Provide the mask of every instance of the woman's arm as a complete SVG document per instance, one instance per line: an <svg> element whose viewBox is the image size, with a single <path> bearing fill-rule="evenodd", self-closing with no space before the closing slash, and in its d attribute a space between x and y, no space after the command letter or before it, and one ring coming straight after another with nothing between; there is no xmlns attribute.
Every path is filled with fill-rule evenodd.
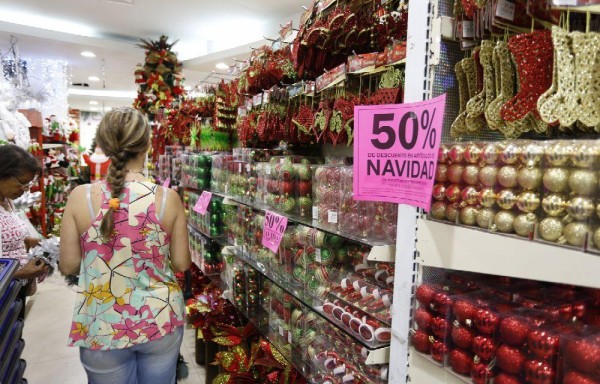
<svg viewBox="0 0 600 384"><path fill-rule="evenodd" d="M68 198L62 220L60 235L60 246L59 269L63 275L75 275L79 274L81 259L81 254L80 235L76 224L75 215L76 207L80 206L86 197L85 192L85 186L79 186L73 190Z"/></svg>
<svg viewBox="0 0 600 384"><path fill-rule="evenodd" d="M174 190L168 189L167 204L169 210L173 209L175 213L175 218L171 234L170 255L172 267L175 272L181 272L185 271L190 267L191 261L189 250L187 220L182 202L177 193Z"/></svg>

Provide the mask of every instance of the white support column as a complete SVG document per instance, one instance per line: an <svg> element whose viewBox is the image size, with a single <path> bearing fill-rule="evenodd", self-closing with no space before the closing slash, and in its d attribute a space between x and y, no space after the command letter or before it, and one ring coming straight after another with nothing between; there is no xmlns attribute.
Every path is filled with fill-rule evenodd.
<svg viewBox="0 0 600 384"><path fill-rule="evenodd" d="M408 336L411 313L413 281L415 273L415 250L417 210L411 206L400 205L398 212L398 232L397 236L394 293L392 313L392 333L390 357L389 383L397 384L406 383L408 370ZM406 65L404 98L405 102L413 102L422 101L430 91L425 89L426 77L429 72L428 65L429 54L428 50L429 10L429 0L410 1L409 10L407 46L407 60Z"/></svg>

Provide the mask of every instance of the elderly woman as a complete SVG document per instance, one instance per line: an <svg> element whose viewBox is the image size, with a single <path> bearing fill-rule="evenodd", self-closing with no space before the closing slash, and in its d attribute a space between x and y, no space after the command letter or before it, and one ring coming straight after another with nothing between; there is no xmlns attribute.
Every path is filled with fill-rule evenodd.
<svg viewBox="0 0 600 384"><path fill-rule="evenodd" d="M27 255L28 249L39 244L39 239L31 237L26 223L15 212L12 200L16 199L35 184L37 176L41 171L38 160L28 152L15 145L2 145L0 149L0 224L1 242L0 257L19 259L20 267L15 274L16 278L28 280L28 284L24 286L19 295L24 302L25 296L35 290L35 278L47 272L48 268L43 261L34 259L28 260ZM24 305L20 317L24 316Z"/></svg>

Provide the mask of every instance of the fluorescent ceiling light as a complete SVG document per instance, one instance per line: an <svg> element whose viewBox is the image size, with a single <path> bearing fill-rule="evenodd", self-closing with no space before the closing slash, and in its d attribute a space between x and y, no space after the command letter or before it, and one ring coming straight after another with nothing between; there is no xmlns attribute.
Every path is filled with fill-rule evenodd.
<svg viewBox="0 0 600 384"><path fill-rule="evenodd" d="M88 58L93 58L97 56L93 53L94 52L89 51L83 51L82 50L81 55Z"/></svg>
<svg viewBox="0 0 600 384"><path fill-rule="evenodd" d="M74 35L89 37L97 37L97 32L91 27L87 25L66 20L49 17L33 13L26 12L22 12L4 8L0 8L0 21L20 25Z"/></svg>
<svg viewBox="0 0 600 384"><path fill-rule="evenodd" d="M90 103L88 104L93 105L98 105L98 101L92 100L88 102Z"/></svg>
<svg viewBox="0 0 600 384"><path fill-rule="evenodd" d="M100 81L100 78L96 76L89 76L88 79L89 81L96 82Z"/></svg>
<svg viewBox="0 0 600 384"><path fill-rule="evenodd" d="M86 89L68 88L68 95L81 96L85 96L105 98L119 98L134 99L138 96L136 91L112 90L98 90Z"/></svg>
<svg viewBox="0 0 600 384"><path fill-rule="evenodd" d="M218 69L222 70L226 70L229 69L229 65L225 64L227 63L219 62L221 63L217 63L215 67Z"/></svg>
<svg viewBox="0 0 600 384"><path fill-rule="evenodd" d="M106 107L103 109L107 112L112 111L112 107Z"/></svg>
<svg viewBox="0 0 600 384"><path fill-rule="evenodd" d="M92 111L96 111L99 109L96 107L90 107L89 109Z"/></svg>
<svg viewBox="0 0 600 384"><path fill-rule="evenodd" d="M188 85L184 87L184 90L187 91L191 91L192 89L192 87Z"/></svg>

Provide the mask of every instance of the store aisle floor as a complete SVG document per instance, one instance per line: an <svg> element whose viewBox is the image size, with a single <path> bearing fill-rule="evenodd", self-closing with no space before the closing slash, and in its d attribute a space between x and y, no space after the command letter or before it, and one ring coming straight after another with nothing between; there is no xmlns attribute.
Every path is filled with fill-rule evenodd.
<svg viewBox="0 0 600 384"><path fill-rule="evenodd" d="M25 342L25 347L22 357L27 363L27 368L24 375L28 380L29 384L85 384L87 381L85 373L80 363L78 349L66 346L67 339L75 296L75 292L66 286L58 275L48 280L38 286L38 292L32 297L28 299L26 320L23 335ZM205 368L196 364L194 360L194 352L195 334L194 330L188 327L185 332L183 344L181 350L187 365L182 371L185 378L178 380L178 383L193 384L204 384Z"/></svg>

